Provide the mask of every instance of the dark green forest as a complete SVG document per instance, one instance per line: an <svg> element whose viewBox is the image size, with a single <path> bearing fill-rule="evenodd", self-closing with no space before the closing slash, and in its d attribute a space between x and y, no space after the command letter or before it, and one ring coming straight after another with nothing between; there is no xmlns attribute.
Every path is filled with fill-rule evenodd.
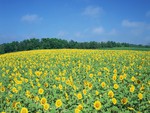
<svg viewBox="0 0 150 113"><path fill-rule="evenodd" d="M97 42L93 41L87 42L79 42L71 40L69 41L61 39L53 38L41 38L43 39L31 38L33 39L28 39L18 42L20 41L14 41L10 43L5 43L0 45L0 54L12 52L22 51L27 50L46 49L101 49L106 48L123 47L139 47L150 48L150 46L146 45L140 45L125 43L121 43L112 41L102 42Z"/></svg>

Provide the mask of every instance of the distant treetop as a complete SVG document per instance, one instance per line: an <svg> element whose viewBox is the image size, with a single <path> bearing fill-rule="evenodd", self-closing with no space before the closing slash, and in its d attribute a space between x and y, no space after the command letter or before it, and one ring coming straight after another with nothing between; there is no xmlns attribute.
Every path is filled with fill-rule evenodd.
<svg viewBox="0 0 150 113"><path fill-rule="evenodd" d="M145 47L149 48L150 46L150 45L145 45L147 46L141 45L132 44L126 43L121 43L112 41L102 42L97 42L93 41L87 42L79 42L71 40L70 41L54 38L41 38L43 39L31 38L33 39L28 39L18 42L19 41L14 41L10 43L5 43L0 45L0 54L11 52L22 51L27 50L44 49L61 49L65 48L74 49L96 49L105 48L122 47Z"/></svg>

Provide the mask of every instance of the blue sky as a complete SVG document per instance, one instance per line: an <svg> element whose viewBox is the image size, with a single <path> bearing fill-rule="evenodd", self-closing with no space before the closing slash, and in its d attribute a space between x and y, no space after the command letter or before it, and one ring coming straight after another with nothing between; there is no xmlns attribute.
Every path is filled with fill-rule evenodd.
<svg viewBox="0 0 150 113"><path fill-rule="evenodd" d="M146 44L150 43L150 0L0 0L0 43L4 43L14 41L20 41L25 39L34 38L34 37L39 38L54 37L69 40L82 41L80 42L87 41L110 41L108 40L119 42L124 42L136 44Z"/></svg>

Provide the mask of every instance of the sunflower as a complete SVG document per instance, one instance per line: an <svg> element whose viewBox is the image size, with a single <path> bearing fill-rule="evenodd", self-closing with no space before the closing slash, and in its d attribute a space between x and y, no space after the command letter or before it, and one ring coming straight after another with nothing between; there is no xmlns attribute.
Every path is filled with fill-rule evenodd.
<svg viewBox="0 0 150 113"><path fill-rule="evenodd" d="M65 82L66 78L64 77L62 77L62 82Z"/></svg>
<svg viewBox="0 0 150 113"><path fill-rule="evenodd" d="M100 110L102 106L100 101L95 101L94 103L94 107L96 110Z"/></svg>
<svg viewBox="0 0 150 113"><path fill-rule="evenodd" d="M77 108L75 109L75 113L80 113L81 110Z"/></svg>
<svg viewBox="0 0 150 113"><path fill-rule="evenodd" d="M139 92L138 97L140 100L143 98L143 94L141 93L140 94Z"/></svg>
<svg viewBox="0 0 150 113"><path fill-rule="evenodd" d="M115 73L112 78L115 82L117 78L117 75Z"/></svg>
<svg viewBox="0 0 150 113"><path fill-rule="evenodd" d="M100 72L98 72L98 75L101 76L103 74Z"/></svg>
<svg viewBox="0 0 150 113"><path fill-rule="evenodd" d="M39 71L35 71L36 76L38 76L38 77L43 73Z"/></svg>
<svg viewBox="0 0 150 113"><path fill-rule="evenodd" d="M83 91L84 96L85 95L86 95L87 92L85 88Z"/></svg>
<svg viewBox="0 0 150 113"><path fill-rule="evenodd" d="M13 108L17 108L20 104L20 102L13 102L12 105Z"/></svg>
<svg viewBox="0 0 150 113"><path fill-rule="evenodd" d="M58 108L62 106L62 102L61 99L57 99L59 100L56 100L55 104L56 108Z"/></svg>
<svg viewBox="0 0 150 113"><path fill-rule="evenodd" d="M14 102L13 101L12 106L14 109L16 107L16 103L18 102Z"/></svg>
<svg viewBox="0 0 150 113"><path fill-rule="evenodd" d="M95 93L97 95L100 93L96 90Z"/></svg>
<svg viewBox="0 0 150 113"><path fill-rule="evenodd" d="M93 76L93 74L90 74L89 77L92 78Z"/></svg>
<svg viewBox="0 0 150 113"><path fill-rule="evenodd" d="M92 89L93 86L92 83L88 83L88 88L91 89Z"/></svg>
<svg viewBox="0 0 150 113"><path fill-rule="evenodd" d="M114 86L114 89L118 89L119 87L119 85L118 84L114 84L113 88Z"/></svg>
<svg viewBox="0 0 150 113"><path fill-rule="evenodd" d="M77 97L79 100L82 99L82 95L83 94L79 93L78 92Z"/></svg>
<svg viewBox="0 0 150 113"><path fill-rule="evenodd" d="M42 106L43 105L46 103L47 103L47 99L44 97L43 97L40 102Z"/></svg>
<svg viewBox="0 0 150 113"><path fill-rule="evenodd" d="M51 86L53 87L54 90L56 87L56 85Z"/></svg>
<svg viewBox="0 0 150 113"><path fill-rule="evenodd" d="M29 90L26 90L25 96L26 95L27 97L31 97L31 94Z"/></svg>
<svg viewBox="0 0 150 113"><path fill-rule="evenodd" d="M60 77L56 77L55 80L60 81Z"/></svg>
<svg viewBox="0 0 150 113"><path fill-rule="evenodd" d="M131 78L131 82L132 80L134 82L136 79L133 75Z"/></svg>
<svg viewBox="0 0 150 113"><path fill-rule="evenodd" d="M101 83L102 88L104 88L106 85L106 83L104 82Z"/></svg>
<svg viewBox="0 0 150 113"><path fill-rule="evenodd" d="M114 68L113 73L115 73L116 75L117 71L116 68L115 70Z"/></svg>
<svg viewBox="0 0 150 113"><path fill-rule="evenodd" d="M143 84L142 85L140 88L140 91L143 91L145 88Z"/></svg>
<svg viewBox="0 0 150 113"><path fill-rule="evenodd" d="M28 113L28 109L24 107L23 107L20 112L21 113Z"/></svg>
<svg viewBox="0 0 150 113"><path fill-rule="evenodd" d="M40 87L42 85L38 82L37 81L37 86Z"/></svg>
<svg viewBox="0 0 150 113"><path fill-rule="evenodd" d="M5 86L1 87L1 92L5 92L5 87L3 87Z"/></svg>
<svg viewBox="0 0 150 113"><path fill-rule="evenodd" d="M12 92L17 93L18 93L18 91L14 86L12 89Z"/></svg>
<svg viewBox="0 0 150 113"><path fill-rule="evenodd" d="M124 78L124 76L122 75L120 75L119 79L122 81Z"/></svg>
<svg viewBox="0 0 150 113"><path fill-rule="evenodd" d="M58 86L61 91L63 88L61 84L58 85L60 86Z"/></svg>
<svg viewBox="0 0 150 113"><path fill-rule="evenodd" d="M123 77L126 78L127 76L128 75L124 73Z"/></svg>
<svg viewBox="0 0 150 113"><path fill-rule="evenodd" d="M108 96L112 98L114 97L114 94L112 90L111 89L108 93Z"/></svg>
<svg viewBox="0 0 150 113"><path fill-rule="evenodd" d="M44 110L48 110L50 106L48 103L46 103L43 105L44 109Z"/></svg>
<svg viewBox="0 0 150 113"><path fill-rule="evenodd" d="M37 96L36 95L34 99L36 100L34 101L39 101L39 97Z"/></svg>
<svg viewBox="0 0 150 113"><path fill-rule="evenodd" d="M66 84L69 85L71 85L71 81L68 79L67 81L66 79Z"/></svg>
<svg viewBox="0 0 150 113"><path fill-rule="evenodd" d="M48 82L44 83L44 86L47 88L48 87L48 83L46 83Z"/></svg>
<svg viewBox="0 0 150 113"><path fill-rule="evenodd" d="M116 98L112 98L112 101L114 105L118 102L117 101Z"/></svg>
<svg viewBox="0 0 150 113"><path fill-rule="evenodd" d="M29 80L28 79L24 79L25 82L27 83Z"/></svg>
<svg viewBox="0 0 150 113"><path fill-rule="evenodd" d="M9 94L9 97L12 98L13 96L13 94Z"/></svg>
<svg viewBox="0 0 150 113"><path fill-rule="evenodd" d="M130 90L131 93L133 93L135 89L134 85L131 85Z"/></svg>
<svg viewBox="0 0 150 113"><path fill-rule="evenodd" d="M77 108L80 110L84 109L83 108L83 107L80 103Z"/></svg>
<svg viewBox="0 0 150 113"><path fill-rule="evenodd" d="M127 105L128 100L125 96L122 100L121 98L121 103L125 105L126 103Z"/></svg>
<svg viewBox="0 0 150 113"><path fill-rule="evenodd" d="M44 91L41 87L38 91L39 94L43 94Z"/></svg>

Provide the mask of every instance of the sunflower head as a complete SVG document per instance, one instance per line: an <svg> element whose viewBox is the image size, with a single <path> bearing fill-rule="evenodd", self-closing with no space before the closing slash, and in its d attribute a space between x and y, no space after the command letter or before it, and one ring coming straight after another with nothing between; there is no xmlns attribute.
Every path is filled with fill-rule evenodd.
<svg viewBox="0 0 150 113"><path fill-rule="evenodd" d="M115 97L114 96L114 94L112 90L111 89L108 93L108 96L111 98Z"/></svg>
<svg viewBox="0 0 150 113"><path fill-rule="evenodd" d="M100 101L95 101L94 103L94 107L96 110L100 110L102 106Z"/></svg>
<svg viewBox="0 0 150 113"><path fill-rule="evenodd" d="M56 100L55 104L56 108L58 108L62 106L62 102L61 99L57 99L59 100Z"/></svg>
<svg viewBox="0 0 150 113"><path fill-rule="evenodd" d="M83 91L84 96L85 95L86 95L87 92L85 88Z"/></svg>
<svg viewBox="0 0 150 113"><path fill-rule="evenodd" d="M104 88L106 85L106 83L104 82L101 83L102 88Z"/></svg>
<svg viewBox="0 0 150 113"><path fill-rule="evenodd" d="M28 113L28 109L24 107L23 107L20 112L21 113Z"/></svg>
<svg viewBox="0 0 150 113"><path fill-rule="evenodd" d="M141 93L140 94L139 92L138 97L140 100L143 98L143 94Z"/></svg>
<svg viewBox="0 0 150 113"><path fill-rule="evenodd" d="M47 103L47 99L44 97L43 97L40 102L42 106L43 105Z"/></svg>
<svg viewBox="0 0 150 113"><path fill-rule="evenodd" d="M75 109L75 113L80 113L81 110L77 108Z"/></svg>
<svg viewBox="0 0 150 113"><path fill-rule="evenodd" d="M126 103L127 105L128 100L125 96L122 100L121 98L121 103L125 105Z"/></svg>
<svg viewBox="0 0 150 113"><path fill-rule="evenodd" d="M133 84L130 88L130 92L133 93L135 89L135 88Z"/></svg>
<svg viewBox="0 0 150 113"><path fill-rule="evenodd" d="M43 105L44 109L44 110L48 110L50 106L48 103L46 103Z"/></svg>
<svg viewBox="0 0 150 113"><path fill-rule="evenodd" d="M115 105L117 102L116 98L112 98L112 103Z"/></svg>
<svg viewBox="0 0 150 113"><path fill-rule="evenodd" d="M82 95L83 94L79 93L78 92L77 97L79 100L82 99Z"/></svg>
<svg viewBox="0 0 150 113"><path fill-rule="evenodd" d="M41 87L38 91L39 94L43 94L44 91Z"/></svg>
<svg viewBox="0 0 150 113"><path fill-rule="evenodd" d="M84 109L83 108L83 107L80 103L77 108L80 110Z"/></svg>
<svg viewBox="0 0 150 113"><path fill-rule="evenodd" d="M119 85L118 84L114 84L114 89L118 89L119 87Z"/></svg>
<svg viewBox="0 0 150 113"><path fill-rule="evenodd" d="M115 82L117 78L117 75L115 73L112 78Z"/></svg>

